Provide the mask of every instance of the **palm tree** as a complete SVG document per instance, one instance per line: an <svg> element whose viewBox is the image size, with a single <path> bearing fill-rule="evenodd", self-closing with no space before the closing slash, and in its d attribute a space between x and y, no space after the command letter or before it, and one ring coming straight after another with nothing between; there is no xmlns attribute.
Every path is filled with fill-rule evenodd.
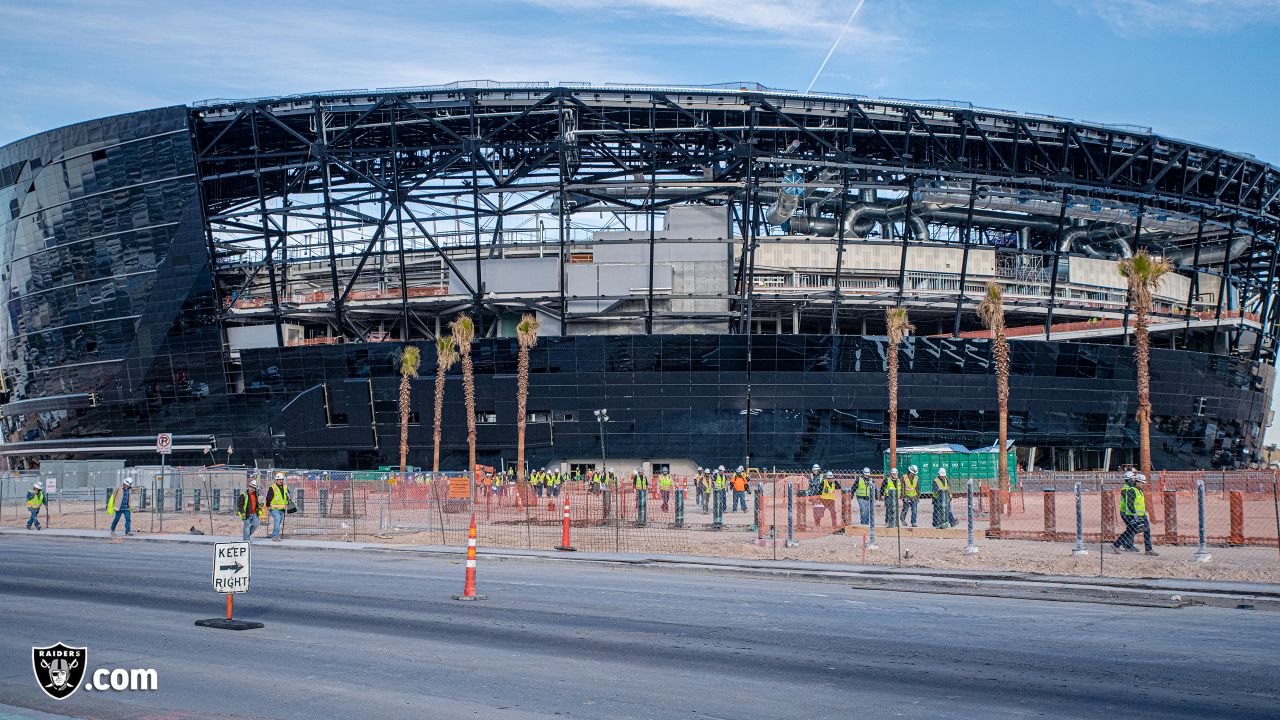
<svg viewBox="0 0 1280 720"><path fill-rule="evenodd" d="M418 377L418 371L420 364L420 352L417 346L407 344L402 350L399 359L399 368L401 376L399 391L400 437L400 469L402 482L406 481L408 442L408 431L411 397L411 387L410 380Z"/></svg>
<svg viewBox="0 0 1280 720"><path fill-rule="evenodd" d="M529 350L536 345L541 322L534 314L525 314L516 328L519 345L517 403L517 485L523 490L525 479L525 444L526 414L529 376Z"/></svg>
<svg viewBox="0 0 1280 720"><path fill-rule="evenodd" d="M1164 276L1171 271L1171 265L1166 259L1154 257L1143 250L1119 262L1118 269L1121 276L1127 279L1130 300L1135 316L1135 363L1137 370L1137 413L1140 435L1140 468L1143 473L1151 473L1150 429L1151 413L1149 359L1150 348L1149 333L1149 315L1154 305L1153 292L1158 289Z"/></svg>
<svg viewBox="0 0 1280 720"><path fill-rule="evenodd" d="M469 478L476 470L476 427L473 365L470 353L475 331L474 322L467 314L461 314L449 324L453 338L456 343L463 370L464 394L469 449L467 470Z"/></svg>
<svg viewBox="0 0 1280 720"><path fill-rule="evenodd" d="M998 426L998 489L1003 493L1009 491L1009 479L1007 449L1008 439L1008 414L1010 359L1010 349L1005 330L1006 329L1002 290L996 282L987 283L985 294L977 309L977 314L984 326L991 330L993 341L992 353L995 364L999 415Z"/></svg>
<svg viewBox="0 0 1280 720"><path fill-rule="evenodd" d="M442 429L442 415L446 373L458 361L459 357L454 339L448 336L439 336L436 341L437 357L437 369L435 385L434 410L434 425L433 476L439 473L439 464Z"/></svg>
<svg viewBox="0 0 1280 720"><path fill-rule="evenodd" d="M899 371L898 353L899 345L914 328L909 321L906 307L897 306L886 309L886 321L888 340L887 356L888 366L889 428L889 468L896 468L897 432Z"/></svg>

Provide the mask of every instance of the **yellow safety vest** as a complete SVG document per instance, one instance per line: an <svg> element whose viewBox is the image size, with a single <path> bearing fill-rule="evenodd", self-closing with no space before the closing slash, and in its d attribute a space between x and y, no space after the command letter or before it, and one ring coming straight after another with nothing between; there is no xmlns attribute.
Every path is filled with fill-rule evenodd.
<svg viewBox="0 0 1280 720"><path fill-rule="evenodd" d="M919 481L918 476L909 474L905 476L904 483L904 496L908 498L917 497Z"/></svg>
<svg viewBox="0 0 1280 720"><path fill-rule="evenodd" d="M44 501L44 495L42 491L33 492L31 498L26 501L26 506L29 508L37 508L43 505Z"/></svg>
<svg viewBox="0 0 1280 720"><path fill-rule="evenodd" d="M832 480L823 480L821 487L821 499L826 500L835 500L835 487L836 483Z"/></svg>
<svg viewBox="0 0 1280 720"><path fill-rule="evenodd" d="M272 489L272 498L268 508L275 510L278 509L286 509L288 504L288 489L286 484L282 486L273 484Z"/></svg>
<svg viewBox="0 0 1280 720"><path fill-rule="evenodd" d="M948 491L949 487L948 480L943 476L937 476L934 480L934 489L937 490Z"/></svg>
<svg viewBox="0 0 1280 720"><path fill-rule="evenodd" d="M713 483L714 489L721 490L725 490L727 482L725 476L721 473L717 473L714 477L714 481Z"/></svg>
<svg viewBox="0 0 1280 720"><path fill-rule="evenodd" d="M1135 486L1126 488L1122 492L1122 497L1121 510L1122 514L1129 514L1138 517L1145 517L1147 513L1145 505L1145 496L1142 490ZM1126 513L1126 503L1123 496L1125 492L1130 492L1130 498L1127 504L1130 512Z"/></svg>
<svg viewBox="0 0 1280 720"><path fill-rule="evenodd" d="M895 481L891 478L886 480L884 488L884 495L887 497L891 493L896 494L898 489Z"/></svg>
<svg viewBox="0 0 1280 720"><path fill-rule="evenodd" d="M659 477L658 483L659 489L664 488L668 489L672 487L672 480L671 476L667 474L664 474Z"/></svg>
<svg viewBox="0 0 1280 720"><path fill-rule="evenodd" d="M636 489L643 490L648 489L648 478L642 474L637 474L634 478L633 482Z"/></svg>
<svg viewBox="0 0 1280 720"><path fill-rule="evenodd" d="M871 485L865 476L860 476L855 487L855 494L857 497L864 498L869 497L870 493L869 487Z"/></svg>

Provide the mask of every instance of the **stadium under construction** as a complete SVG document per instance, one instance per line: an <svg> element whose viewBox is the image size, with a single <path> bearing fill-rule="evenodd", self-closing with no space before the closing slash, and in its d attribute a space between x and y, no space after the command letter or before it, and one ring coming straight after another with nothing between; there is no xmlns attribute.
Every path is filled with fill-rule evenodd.
<svg viewBox="0 0 1280 720"><path fill-rule="evenodd" d="M422 345L422 377L413 384L410 464L430 467L435 336L464 311L474 317L479 462L499 467L515 459L516 323L523 312L539 315L543 335L532 352L527 443L532 464L593 465L607 457L660 464L874 467L887 445L884 309L905 304L917 331L904 345L898 442L990 445L998 424L989 339L973 311L990 281L1002 287L1013 344L1010 434L1022 465L1078 470L1132 462L1138 445L1131 307L1117 263L1143 248L1175 267L1158 290L1152 325L1153 455L1158 468L1227 467L1255 463L1270 412L1277 349L1276 262L1280 169L1249 156L1161 136L1149 129L943 103L801 93L741 84L689 87L479 82L196 103L91 120L0 147L0 253L7 310L0 333L2 454L14 468L53 458L120 457L154 463L155 433L174 433L175 462L354 468L393 464L398 458L397 358L403 342ZM467 447L460 374L450 371L443 428L444 468L464 467Z"/></svg>

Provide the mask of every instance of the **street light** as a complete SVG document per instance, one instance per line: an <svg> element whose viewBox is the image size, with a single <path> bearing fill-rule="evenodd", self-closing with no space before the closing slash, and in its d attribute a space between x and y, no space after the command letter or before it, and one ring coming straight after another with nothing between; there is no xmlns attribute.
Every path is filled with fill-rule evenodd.
<svg viewBox="0 0 1280 720"><path fill-rule="evenodd" d="M594 410L594 414L599 424L602 450L602 461L600 470L602 474L606 472L607 457L605 447L605 431L604 424L610 421L607 413L607 409Z"/></svg>

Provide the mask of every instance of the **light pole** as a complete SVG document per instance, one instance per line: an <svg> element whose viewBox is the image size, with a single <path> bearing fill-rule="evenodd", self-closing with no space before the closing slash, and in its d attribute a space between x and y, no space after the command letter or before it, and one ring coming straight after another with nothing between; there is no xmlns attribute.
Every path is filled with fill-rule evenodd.
<svg viewBox="0 0 1280 720"><path fill-rule="evenodd" d="M611 499L620 502L616 495L618 484L615 477L613 491L615 495L611 497L611 491L608 481L605 423L610 422L606 408L593 411L599 425L601 444L601 456L602 460L600 470L601 475L604 480L603 485L603 508L602 519L607 525ZM620 528L616 519L621 515L615 511L615 552L619 550L620 544Z"/></svg>

